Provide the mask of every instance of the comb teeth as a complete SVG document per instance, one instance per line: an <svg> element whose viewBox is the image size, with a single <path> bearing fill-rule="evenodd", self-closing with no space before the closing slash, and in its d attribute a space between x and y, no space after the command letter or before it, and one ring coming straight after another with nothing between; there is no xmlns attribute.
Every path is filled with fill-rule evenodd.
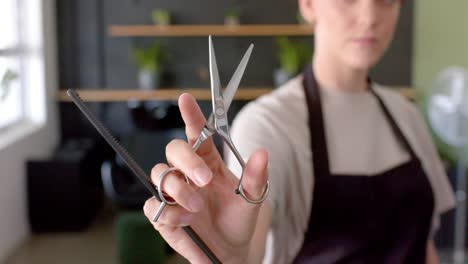
<svg viewBox="0 0 468 264"><path fill-rule="evenodd" d="M72 99L72 100L81 111L109 144L124 161L127 165L142 183L151 193L154 196L161 202L156 186L150 182L150 178L137 163L132 157L129 153L118 141L104 125L100 122L98 120L86 106L77 93L74 90L70 89L66 92Z"/></svg>

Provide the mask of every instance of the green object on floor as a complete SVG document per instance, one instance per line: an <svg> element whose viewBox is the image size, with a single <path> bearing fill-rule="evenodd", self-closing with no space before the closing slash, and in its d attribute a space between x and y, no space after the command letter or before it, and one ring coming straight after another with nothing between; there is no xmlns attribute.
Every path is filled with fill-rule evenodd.
<svg viewBox="0 0 468 264"><path fill-rule="evenodd" d="M154 228L142 212L125 212L118 215L115 226L119 259L119 264L149 264L164 263L168 260L168 255L166 252L166 243L160 235Z"/></svg>

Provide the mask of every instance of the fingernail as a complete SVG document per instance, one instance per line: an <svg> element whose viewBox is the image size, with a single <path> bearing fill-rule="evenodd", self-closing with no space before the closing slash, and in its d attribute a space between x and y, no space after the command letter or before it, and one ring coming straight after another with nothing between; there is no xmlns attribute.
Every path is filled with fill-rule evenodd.
<svg viewBox="0 0 468 264"><path fill-rule="evenodd" d="M189 206L192 212L198 212L202 210L203 208L203 200L197 195L195 195L191 197L189 201Z"/></svg>
<svg viewBox="0 0 468 264"><path fill-rule="evenodd" d="M201 186L205 185L210 181L212 177L212 173L208 168L204 167L201 167L194 170L194 177L197 182L197 184Z"/></svg>

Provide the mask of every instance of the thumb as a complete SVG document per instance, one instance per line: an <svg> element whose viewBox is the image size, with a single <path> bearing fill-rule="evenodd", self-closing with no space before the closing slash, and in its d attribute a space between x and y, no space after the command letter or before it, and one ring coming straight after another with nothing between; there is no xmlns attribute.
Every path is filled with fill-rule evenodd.
<svg viewBox="0 0 468 264"><path fill-rule="evenodd" d="M268 176L267 165L268 167L268 152L264 149L258 149L252 154L247 163L244 170L244 175L242 185L244 192L250 199L255 200L260 199L263 194L266 187Z"/></svg>

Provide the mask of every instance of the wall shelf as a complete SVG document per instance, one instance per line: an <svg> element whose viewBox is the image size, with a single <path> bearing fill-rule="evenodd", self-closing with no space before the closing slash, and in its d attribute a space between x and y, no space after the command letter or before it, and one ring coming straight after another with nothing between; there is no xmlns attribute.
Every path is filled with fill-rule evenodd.
<svg viewBox="0 0 468 264"><path fill-rule="evenodd" d="M311 36L313 33L313 29L310 25L294 24L253 24L249 25L178 25L170 25L166 26L150 25L112 25L109 29L109 35L116 37L132 37L154 36L177 37L181 37L196 36L205 37L209 35L218 36L273 36L281 36L285 35L292 36Z"/></svg>
<svg viewBox="0 0 468 264"><path fill-rule="evenodd" d="M198 100L211 100L211 93L210 89L178 89L174 88L172 89L166 88L151 91L131 89L122 90L98 89L76 89L77 92L84 101L93 102L113 102L133 100L149 101L160 100L177 100L180 95L184 93L190 93ZM240 88L235 95L235 100L251 100L272 91L272 89L267 87L263 88L259 87L257 88ZM65 90L58 91L58 101L71 101Z"/></svg>
<svg viewBox="0 0 468 264"><path fill-rule="evenodd" d="M131 100L150 101L162 100L165 101L176 101L179 96L183 93L190 93L198 100L211 100L211 93L210 89L167 89L162 89L150 91L131 89L124 90L120 89L119 90L103 89L75 89L84 101L91 102L122 102ZM274 88L262 87L255 88L240 88L237 92L234 99L237 100L252 100L264 94L271 92ZM394 87L404 96L410 99L414 99L416 97L417 93L414 88L402 87ZM66 94L66 90L60 90L57 94L57 99L61 102L71 102L70 97Z"/></svg>

